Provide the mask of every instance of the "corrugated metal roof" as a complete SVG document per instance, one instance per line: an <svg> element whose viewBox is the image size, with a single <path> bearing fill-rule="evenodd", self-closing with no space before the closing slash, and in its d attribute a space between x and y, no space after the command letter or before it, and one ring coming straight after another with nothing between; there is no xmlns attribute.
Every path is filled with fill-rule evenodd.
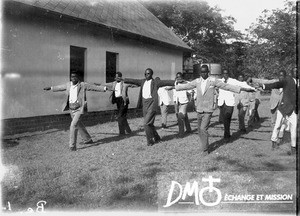
<svg viewBox="0 0 300 216"><path fill-rule="evenodd" d="M190 49L190 47L183 42L175 33L161 22L139 2L135 0L126 1L118 0L41 0L13 0L13 1L22 3L66 15L85 20L117 29L159 41L184 49Z"/></svg>

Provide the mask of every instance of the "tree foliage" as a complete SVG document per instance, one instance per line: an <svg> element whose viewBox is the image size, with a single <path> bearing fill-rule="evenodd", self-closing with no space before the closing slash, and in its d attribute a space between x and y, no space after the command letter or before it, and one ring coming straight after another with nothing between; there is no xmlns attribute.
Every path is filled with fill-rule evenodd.
<svg viewBox="0 0 300 216"><path fill-rule="evenodd" d="M240 73L247 75L268 78L272 78L276 77L279 71L283 69L288 71L295 67L296 63L296 7L295 3L287 0L283 9L276 9L271 11L265 10L255 23L249 27L247 35L243 35L239 32L234 30L233 26L235 19L229 16L222 16L219 8L209 6L206 1L192 0L187 1L179 0L154 1L152 0L138 0L163 23L170 28L185 42L192 48L198 59L202 59L205 62L221 63L223 67L228 68L235 77ZM227 42L231 39L236 42Z"/></svg>
<svg viewBox="0 0 300 216"><path fill-rule="evenodd" d="M265 10L259 18L258 21L249 28L247 38L249 42L245 55L244 64L244 69L254 75L267 78L275 78L281 69L289 71L296 66L296 61L296 5L292 2L286 1L284 9L277 9L271 11Z"/></svg>
<svg viewBox="0 0 300 216"><path fill-rule="evenodd" d="M145 0L141 3L168 27L172 29L182 40L192 47L199 58L207 62L220 62L224 61L224 53L227 48L226 39L241 36L234 30L233 25L236 20L232 17L223 17L220 12L220 9L215 7L211 7L204 1L182 1L178 0L160 1L149 1Z"/></svg>

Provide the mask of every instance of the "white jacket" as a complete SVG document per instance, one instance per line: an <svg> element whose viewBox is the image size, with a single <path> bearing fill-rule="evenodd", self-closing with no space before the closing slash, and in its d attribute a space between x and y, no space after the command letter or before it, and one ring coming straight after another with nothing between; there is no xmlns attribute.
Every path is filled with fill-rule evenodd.
<svg viewBox="0 0 300 216"><path fill-rule="evenodd" d="M159 105L171 105L173 101L172 102L173 94L172 96L172 91L169 91L164 88L166 87L160 87L157 92L158 94L159 101Z"/></svg>
<svg viewBox="0 0 300 216"><path fill-rule="evenodd" d="M228 106L235 106L235 93L233 93L233 92L221 89L219 89L218 104L218 106L222 106L224 103ZM245 82L241 82L237 80L232 78L228 78L227 83L231 85L234 85L246 88L253 88L250 86ZM225 82L225 79L223 78L220 80L223 82Z"/></svg>
<svg viewBox="0 0 300 216"><path fill-rule="evenodd" d="M191 90L187 90L177 91L175 89L173 95L175 96L173 97L174 103L179 104L177 103L184 104L185 104L189 102L189 97L188 95L193 91ZM180 83L179 83L176 85L184 85ZM185 83L183 84L190 83L186 81L187 82L183 82Z"/></svg>

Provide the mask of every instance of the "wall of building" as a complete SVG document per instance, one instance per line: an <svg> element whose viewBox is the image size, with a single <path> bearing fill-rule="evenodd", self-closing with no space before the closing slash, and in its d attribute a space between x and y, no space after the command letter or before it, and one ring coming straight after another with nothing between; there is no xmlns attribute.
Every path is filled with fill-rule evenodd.
<svg viewBox="0 0 300 216"><path fill-rule="evenodd" d="M144 78L144 69L151 67L154 71L154 76L158 76L162 79L174 79L176 72L182 70L182 51L167 48L157 45L146 44L135 40L117 36L108 31L103 28L92 26L89 24L79 24L74 20L65 19L64 16L58 16L54 18L50 16L36 16L30 13L16 11L4 12L2 42L2 87L3 94L2 119L7 119L61 114L61 107L65 93L56 93L43 91L44 87L65 83L69 81L70 65L70 46L75 46L87 48L86 57L86 64L85 81L93 83L105 83L106 55L106 51L119 53L119 69L123 74L124 77L136 78ZM109 93L88 92L88 109L90 112L116 109L109 102ZM135 107L138 93L138 89L129 89L131 103L129 107Z"/></svg>

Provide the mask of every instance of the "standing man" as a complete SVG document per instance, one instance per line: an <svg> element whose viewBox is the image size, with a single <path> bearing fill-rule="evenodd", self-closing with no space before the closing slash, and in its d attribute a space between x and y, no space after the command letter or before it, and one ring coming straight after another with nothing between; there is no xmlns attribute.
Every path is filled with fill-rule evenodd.
<svg viewBox="0 0 300 216"><path fill-rule="evenodd" d="M171 98L169 94L172 93L167 90L166 91L166 87L160 87L158 90L159 103L161 114L161 124L163 129L167 128L167 116L169 111L169 106L171 103Z"/></svg>
<svg viewBox="0 0 300 216"><path fill-rule="evenodd" d="M129 102L128 91L128 87L134 87L133 85L129 85L124 83L122 79L122 73L120 72L116 72L115 82L104 84L107 86L111 87L113 91L110 98L111 98L111 103L117 105L118 115L117 113L117 118L119 130L119 136L124 136L126 131L128 135L132 132L128 123L127 119L127 115Z"/></svg>
<svg viewBox="0 0 300 216"><path fill-rule="evenodd" d="M254 91L253 88L245 88L238 86L231 85L213 77L208 77L209 70L207 65L202 65L200 72L200 77L194 80L189 83L180 85L176 85L175 88L178 91L183 90L187 90L197 88L197 94L196 107L198 123L198 131L200 139L200 148L202 153L208 150L208 136L209 138L208 129L210 120L214 111L216 107L215 92L215 88L217 88L235 92L240 94L240 91Z"/></svg>
<svg viewBox="0 0 300 216"><path fill-rule="evenodd" d="M271 125L273 129L276 123L276 119L278 110L279 103L280 105L282 98L282 88L278 89L272 89L270 98L270 102L271 120ZM279 144L282 140L284 135L284 131L289 131L289 122L285 119L283 119L281 123L280 132L279 130L278 137L278 142L272 146L273 151L274 149L279 147Z"/></svg>
<svg viewBox="0 0 300 216"><path fill-rule="evenodd" d="M69 147L72 152L77 150L76 146L78 130L83 139L85 144L89 144L94 143L90 135L87 131L84 125L81 121L81 118L87 108L86 91L93 91L104 92L108 89L104 86L98 86L83 82L80 81L79 76L76 72L71 72L71 82L61 85L49 87L45 87L44 90L47 91L51 90L54 92L62 91L66 91L66 96L63 105L62 111L70 110L70 113L72 120L70 127L70 134Z"/></svg>
<svg viewBox="0 0 300 216"><path fill-rule="evenodd" d="M247 112L249 105L249 93L244 91L243 91L238 94L235 95L235 99L237 106L238 111L239 129L241 133L246 133L245 120L245 116ZM238 77L238 81L242 82L246 82L244 80L244 75L242 74L241 73Z"/></svg>
<svg viewBox="0 0 300 216"><path fill-rule="evenodd" d="M153 71L150 67L145 70L145 79L133 79L125 78L123 83L127 83L136 85L141 86L140 90L139 99L137 104L137 108L143 108L144 126L145 131L147 140L147 145L150 146L154 145L155 142L159 142L161 139L156 130L154 124L157 109L158 105L158 94L157 92L159 87L166 86L174 86L174 80L161 80L157 77L158 78L153 79Z"/></svg>
<svg viewBox="0 0 300 216"><path fill-rule="evenodd" d="M276 120L277 113L278 109L278 107L282 99L282 88L278 89L272 89L270 99L270 103L271 119L271 123L272 127L274 127Z"/></svg>
<svg viewBox="0 0 300 216"><path fill-rule="evenodd" d="M175 103L177 104L178 108L178 121L179 133L179 137L183 137L184 136L184 132L189 133L191 133L191 128L187 112L187 108L189 101L189 92L186 90L180 91L176 91L175 89ZM188 83L188 82L183 79L183 74L180 72L179 71L176 75L176 85L180 85ZM186 129L186 131L184 131L184 126Z"/></svg>
<svg viewBox="0 0 300 216"><path fill-rule="evenodd" d="M230 133L230 127L233 111L235 104L235 96L234 92L223 89L219 89L218 104L220 108L220 113L222 116L223 123L224 127L224 138L225 142L228 142L231 136ZM253 88L250 86L245 82L241 82L235 79L229 77L229 71L225 69L223 72L223 78L220 80L223 82L232 85L240 86L246 88Z"/></svg>
<svg viewBox="0 0 300 216"><path fill-rule="evenodd" d="M286 74L286 71L281 70L279 74L279 81L273 83L267 84L263 84L259 83L259 79L252 78L252 82L257 82L262 88L267 90L270 89L278 89L283 88L283 94L281 102L278 107L275 126L274 126L271 138L272 144L272 148L277 145L278 141L278 135L280 130L281 124L284 118L290 123L291 145L291 151L288 152L288 154L295 154L296 152L297 125L297 111L296 106L297 100L296 96L297 92L297 84L296 79L291 76Z"/></svg>

